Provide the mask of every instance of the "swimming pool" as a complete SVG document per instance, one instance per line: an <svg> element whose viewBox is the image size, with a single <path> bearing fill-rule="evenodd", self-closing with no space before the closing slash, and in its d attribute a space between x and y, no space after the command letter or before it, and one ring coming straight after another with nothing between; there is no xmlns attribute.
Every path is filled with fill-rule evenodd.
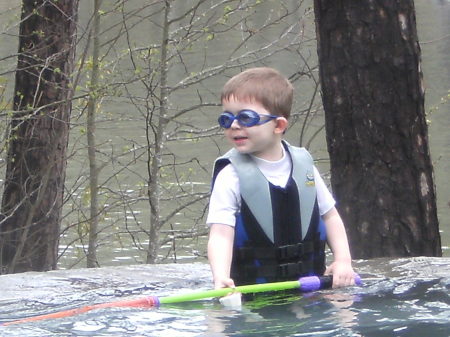
<svg viewBox="0 0 450 337"><path fill-rule="evenodd" d="M70 317L0 327L0 336L199 336L434 336L449 336L450 326L450 258L411 258L407 259L358 261L354 265L364 280L364 286L302 294L291 292L255 295L252 300L244 302L240 309L230 310L220 305L217 300L207 300L162 306L158 308L105 308ZM191 292L211 288L211 280L208 265L199 263L195 264L147 265L93 269L65 270L42 273L28 273L0 276L0 322L6 322L21 318L121 299L151 295L164 296Z"/></svg>

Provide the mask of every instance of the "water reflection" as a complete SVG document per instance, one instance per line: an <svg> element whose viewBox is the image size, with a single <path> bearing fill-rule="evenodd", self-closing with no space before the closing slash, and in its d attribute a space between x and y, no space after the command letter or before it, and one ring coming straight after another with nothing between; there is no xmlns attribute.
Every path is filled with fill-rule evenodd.
<svg viewBox="0 0 450 337"><path fill-rule="evenodd" d="M208 313L208 331L204 334L215 336L228 336L232 335L243 336L287 336L318 335L323 336L327 335L334 336L351 331L358 323L357 319L358 313L352 310L352 305L359 295L337 291L335 294L324 293L310 294L305 294L300 299L298 294L292 294L288 296L276 296L269 301L267 295L262 295L263 300L259 294L254 301L246 303L241 310L232 312L224 316L223 310L219 310Z"/></svg>

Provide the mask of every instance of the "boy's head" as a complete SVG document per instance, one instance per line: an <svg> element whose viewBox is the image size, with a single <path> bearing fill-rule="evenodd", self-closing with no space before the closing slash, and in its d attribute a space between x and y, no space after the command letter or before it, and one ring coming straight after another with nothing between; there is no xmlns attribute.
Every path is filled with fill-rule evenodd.
<svg viewBox="0 0 450 337"><path fill-rule="evenodd" d="M235 100L261 103L260 104L273 115L281 116L288 119L291 111L293 98L293 87L289 80L274 69L266 67L260 67L256 68L251 68L236 75L229 80L225 85L222 91L221 98L221 102L228 101L232 96Z"/></svg>

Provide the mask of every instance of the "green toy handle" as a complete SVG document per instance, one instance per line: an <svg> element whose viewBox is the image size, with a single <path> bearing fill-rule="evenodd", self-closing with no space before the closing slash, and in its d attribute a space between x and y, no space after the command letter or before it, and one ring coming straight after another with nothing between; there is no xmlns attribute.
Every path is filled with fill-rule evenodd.
<svg viewBox="0 0 450 337"><path fill-rule="evenodd" d="M178 303L203 299L219 297L222 297L232 293L237 292L244 294L251 293L278 291L293 289L298 289L303 292L307 292L322 289L331 288L333 279L331 275L318 277L316 276L311 276L303 277L295 281L289 281L257 284L238 286L234 288L224 288L190 293L159 298L153 297L157 304L157 305L161 304ZM362 284L360 276L356 274L355 277L355 284L360 285Z"/></svg>

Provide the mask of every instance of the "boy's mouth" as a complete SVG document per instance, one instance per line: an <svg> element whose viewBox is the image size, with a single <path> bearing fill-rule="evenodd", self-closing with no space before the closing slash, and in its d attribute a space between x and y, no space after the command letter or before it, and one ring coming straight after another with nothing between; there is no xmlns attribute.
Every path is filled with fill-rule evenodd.
<svg viewBox="0 0 450 337"><path fill-rule="evenodd" d="M243 145L246 141L248 138L249 137L241 136L236 136L232 138L235 145Z"/></svg>
<svg viewBox="0 0 450 337"><path fill-rule="evenodd" d="M247 139L248 139L248 137L242 136L235 136L233 137L232 138L232 142L233 142L235 146L241 146L245 144Z"/></svg>

